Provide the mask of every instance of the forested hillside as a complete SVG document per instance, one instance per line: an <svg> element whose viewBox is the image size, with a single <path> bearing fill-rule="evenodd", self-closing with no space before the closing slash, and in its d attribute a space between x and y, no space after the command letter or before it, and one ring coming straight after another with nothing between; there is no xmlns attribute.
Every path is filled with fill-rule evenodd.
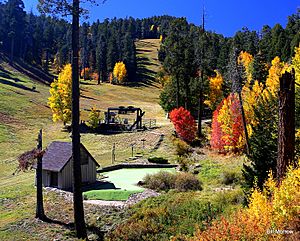
<svg viewBox="0 0 300 241"><path fill-rule="evenodd" d="M176 33L176 26L181 25L177 31L181 31L181 38L189 41L181 46L189 49L191 59L187 59L187 66L195 71L189 75L195 77L200 61L205 65L206 75L211 75L216 68L224 75L227 71L227 62L230 51L234 45L240 51L246 51L255 56L257 61L264 61L269 64L275 56L279 56L284 62L290 60L294 49L300 40L299 25L299 13L290 16L286 26L276 25L272 28L266 25L260 32L251 31L245 27L237 32L234 37L228 37L209 31L204 34L202 28L192 24L188 24L185 19L179 19L169 16L160 16L141 19L128 18L124 19L108 19L102 22L98 21L93 23L84 22L80 29L80 62L81 70L89 68L92 73L97 73L94 77L106 82L116 63L120 61L124 62L128 71L129 80L134 81L136 76L135 39L161 38L161 40L168 39L159 55L162 62L168 54L165 50L174 44ZM20 58L31 64L36 64L43 67L45 71L53 70L57 73L62 67L71 60L71 24L64 20L43 15L38 16L24 11L24 4L22 0L10 0L0 4L0 51L5 53L10 57L11 61L15 58ZM201 49L204 42L205 48L205 56L201 56Z"/></svg>

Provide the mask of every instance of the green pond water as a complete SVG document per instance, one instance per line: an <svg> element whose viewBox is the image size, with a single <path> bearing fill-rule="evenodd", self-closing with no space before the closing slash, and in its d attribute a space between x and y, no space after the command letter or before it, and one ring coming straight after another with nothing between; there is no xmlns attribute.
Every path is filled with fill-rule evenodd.
<svg viewBox="0 0 300 241"><path fill-rule="evenodd" d="M108 181L114 184L116 188L119 188L125 190L143 190L143 188L139 186L135 185L140 181L142 181L144 177L148 174L153 174L157 173L161 171L175 172L175 168L125 168L117 170L102 173L103 176L108 177L102 180L104 181Z"/></svg>
<svg viewBox="0 0 300 241"><path fill-rule="evenodd" d="M119 201L124 201L128 199L130 195L141 192L145 189L137 185L138 182L143 180L144 177L148 174L153 174L157 173L161 171L175 172L175 168L124 168L117 170L101 173L105 178L91 187L83 193L85 199L96 200Z"/></svg>

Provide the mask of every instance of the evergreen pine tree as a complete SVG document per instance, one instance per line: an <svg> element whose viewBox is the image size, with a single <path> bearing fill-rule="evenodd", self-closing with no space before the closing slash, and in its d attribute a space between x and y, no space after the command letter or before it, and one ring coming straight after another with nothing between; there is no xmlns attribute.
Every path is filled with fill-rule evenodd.
<svg viewBox="0 0 300 241"><path fill-rule="evenodd" d="M251 152L248 156L251 164L243 164L243 174L244 178L243 189L247 192L256 185L262 189L264 183L268 176L268 172L272 171L274 176L276 173L277 146L278 126L277 100L269 95L271 99L265 99L261 98L255 110L255 118L258 123L257 125L253 127L253 133L249 141L251 148Z"/></svg>

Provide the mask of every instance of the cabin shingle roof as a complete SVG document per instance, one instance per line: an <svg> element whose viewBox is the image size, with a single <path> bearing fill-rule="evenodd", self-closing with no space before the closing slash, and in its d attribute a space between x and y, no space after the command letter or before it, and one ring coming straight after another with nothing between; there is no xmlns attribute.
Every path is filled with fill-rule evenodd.
<svg viewBox="0 0 300 241"><path fill-rule="evenodd" d="M72 156L72 144L71 142L67 142L53 141L47 148L43 157L43 165L42 163L43 170L53 171L56 172L60 172L71 158ZM88 153L88 154L97 165L98 167L99 165L91 155L81 143L81 148Z"/></svg>
<svg viewBox="0 0 300 241"><path fill-rule="evenodd" d="M72 156L72 143L68 142L64 142L54 141L48 146L46 151L43 157L43 170L55 171L57 172L61 171L64 166L65 166Z"/></svg>

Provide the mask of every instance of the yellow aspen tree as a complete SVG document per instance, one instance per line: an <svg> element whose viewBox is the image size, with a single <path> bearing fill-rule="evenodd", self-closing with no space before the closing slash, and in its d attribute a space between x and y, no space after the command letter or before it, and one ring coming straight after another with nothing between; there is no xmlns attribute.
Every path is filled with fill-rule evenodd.
<svg viewBox="0 0 300 241"><path fill-rule="evenodd" d="M297 46L295 49L295 54L293 58L292 59L292 66L295 70L296 83L299 84L300 84L300 44L298 48ZM299 86L298 87L299 89Z"/></svg>
<svg viewBox="0 0 300 241"><path fill-rule="evenodd" d="M208 105L212 110L216 109L216 108L219 103L223 98L223 93L222 89L223 79L222 75L216 70L215 69L216 76L214 77L209 77L209 82L210 90L208 98L209 99L203 102Z"/></svg>
<svg viewBox="0 0 300 241"><path fill-rule="evenodd" d="M288 65L283 62L281 62L279 57L277 56L272 60L271 65L266 82L266 88L265 90L275 97L277 95L279 88L279 79L282 75L288 68Z"/></svg>
<svg viewBox="0 0 300 241"><path fill-rule="evenodd" d="M296 115L296 126L299 127L300 125L300 121L298 116L300 115L300 44L298 48L297 46L295 49L295 54L293 58L292 59L292 66L290 67L294 68L295 72L295 83L296 81L295 90L295 97Z"/></svg>
<svg viewBox="0 0 300 241"><path fill-rule="evenodd" d="M67 64L63 69L59 75L57 80L56 78L51 84L50 87L50 96L48 99L48 104L52 111L53 115L53 121L55 122L60 120L63 121L64 125L71 120L71 101L72 69L71 64Z"/></svg>
<svg viewBox="0 0 300 241"><path fill-rule="evenodd" d="M119 83L123 83L125 81L127 74L127 72L125 64L122 62L117 62L115 65L113 72L114 78L116 78L117 82Z"/></svg>
<svg viewBox="0 0 300 241"><path fill-rule="evenodd" d="M241 64L244 66L246 74L247 82L248 83L250 83L252 79L252 72L251 67L254 59L252 55L245 51L241 51L239 56L238 58L238 62L239 66Z"/></svg>
<svg viewBox="0 0 300 241"><path fill-rule="evenodd" d="M264 89L264 85L256 80L251 88L248 84L244 85L242 91L243 105L247 124L247 128L248 132L250 138L251 137L253 130L252 132L252 127L256 125L256 121L254 117L255 115L254 110L257 105L258 101L262 94Z"/></svg>
<svg viewBox="0 0 300 241"><path fill-rule="evenodd" d="M90 112L89 115L89 120L88 122L93 129L95 129L99 126L100 118L100 111L98 110L94 107L92 107Z"/></svg>

